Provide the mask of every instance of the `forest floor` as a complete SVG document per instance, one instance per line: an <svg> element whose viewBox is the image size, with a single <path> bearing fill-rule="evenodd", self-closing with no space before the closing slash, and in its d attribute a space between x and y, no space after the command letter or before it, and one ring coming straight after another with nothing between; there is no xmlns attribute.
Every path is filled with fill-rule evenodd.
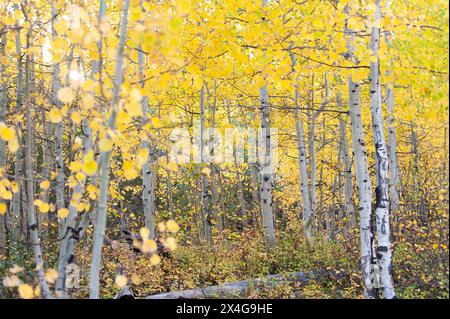
<svg viewBox="0 0 450 319"><path fill-rule="evenodd" d="M304 283L298 282L290 282L270 287L248 291L247 298L363 298L359 264L359 239L349 233L344 241L339 236L333 240L324 234L321 240L318 235L313 248L308 248L300 232L292 231L279 234L277 248L268 255L265 251L262 238L253 232L227 239L216 240L212 246L201 243L193 243L186 240L181 242L176 250L162 257L160 264L155 267L150 264L148 256L131 251L125 244L105 247L105 257L102 275L102 297L111 299L120 291L113 283L118 272L130 278L132 290L138 298L160 293L205 287L254 278L259 278L272 274L286 274L294 272L326 271L334 274ZM443 247L432 247L422 250L401 240L394 241L394 252L393 275L396 286L396 291L399 298L449 298L449 269L448 250ZM86 297L87 289L85 285L72 294L77 298ZM88 270L89 260L81 259L80 264Z"/></svg>

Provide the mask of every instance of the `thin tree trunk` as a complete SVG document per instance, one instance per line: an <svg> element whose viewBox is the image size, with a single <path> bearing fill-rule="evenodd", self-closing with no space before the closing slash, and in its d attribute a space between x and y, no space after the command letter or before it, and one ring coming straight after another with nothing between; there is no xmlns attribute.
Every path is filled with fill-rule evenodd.
<svg viewBox="0 0 450 319"><path fill-rule="evenodd" d="M105 233L107 214L107 205L109 181L110 158L111 150L99 154L102 158L101 163L102 163L100 179L100 189L97 222L95 226L94 240L90 272L89 295L90 299L99 299L100 280L99 276L102 250ZM108 124L111 129L115 129L115 118L120 99L119 93L123 77L123 72L122 68L124 59L124 51L127 35L128 11L130 4L130 0L123 0L122 14L120 26L120 33L119 42L117 50L115 70L113 85L113 96L111 113Z"/></svg>
<svg viewBox="0 0 450 319"><path fill-rule="evenodd" d="M273 164L271 144L271 136L269 98L267 84L259 89L260 106L261 114L261 128L262 134L260 134L260 146L264 146L263 160L260 164L260 174L261 178L260 189L261 211L263 231L267 250L272 250L276 244L276 238L274 225L272 189L273 185ZM262 0L262 7L264 8L267 4L267 0ZM259 147L259 152L261 152L261 147Z"/></svg>
<svg viewBox="0 0 450 319"><path fill-rule="evenodd" d="M376 257L373 250L373 235L371 229L372 219L371 212L372 190L371 182L368 170L367 155L365 147L361 110L360 87L358 83L354 82L350 77L348 81L349 91L349 110L351 122L353 151L354 155L354 159L355 173L359 194L360 230L360 236L361 264L362 278L364 286L364 293L367 299L377 298L377 292L375 288L375 276L374 272L376 261Z"/></svg>
<svg viewBox="0 0 450 319"><path fill-rule="evenodd" d="M0 89L0 123L5 123L5 115L7 111L8 101L7 83L6 81L7 77L5 73L5 66L2 64L0 64L0 74L1 78ZM6 220L9 215L8 211L5 211L3 215L0 212L0 252L6 251L6 242L7 240L6 227L8 223ZM7 169L6 164L7 157L6 142L0 138L0 168L4 173ZM3 57L4 55L5 57L7 39L6 32L3 32L1 36L0 43L0 51ZM4 204L4 200L0 199L0 204Z"/></svg>
<svg viewBox="0 0 450 319"><path fill-rule="evenodd" d="M22 163L23 152L22 123L19 121L16 132L19 140L19 147L15 155L14 173L16 182L19 187L19 191L13 194L11 225L10 229L13 241L18 242L20 238L20 225L22 210L21 212L21 207L23 184L23 161ZM17 92L16 99L16 110L17 114L21 114L23 106L23 65L20 34L20 30L16 30L16 50L18 69L16 88Z"/></svg>
<svg viewBox="0 0 450 319"><path fill-rule="evenodd" d="M370 101L374 139L376 154L376 167L377 177L376 200L377 249L377 255L379 259L380 274L381 284L383 288L385 298L390 299L395 298L395 292L391 273L392 267L392 251L390 237L389 198L388 189L389 185L388 176L388 156L386 143L384 135L381 95L379 59L378 54L380 35L380 29L376 26L381 16L380 9L380 0L375 0L375 22L372 28L370 47L373 53L372 59L370 65Z"/></svg>
<svg viewBox="0 0 450 319"><path fill-rule="evenodd" d="M303 221L305 234L308 244L312 246L312 236L311 232L312 216L310 198L308 183L307 161L305 141L304 140L304 135L303 124L300 115L299 104L299 97L298 78L297 80L297 84L295 88L295 109L296 125L297 145L299 161L299 173L300 181L299 186L302 199L302 203Z"/></svg>
<svg viewBox="0 0 450 319"><path fill-rule="evenodd" d="M31 82L30 84L31 57L29 52L27 50L26 59L25 90L26 112L26 126L27 130L26 139L26 155L25 159L26 167L27 203L28 225L31 242L33 249L39 283L42 295L45 298L50 298L52 297L47 283L44 277L44 262L42 256L41 246L39 237L38 228L34 206L34 185L33 162L33 140L34 126L31 107L30 92ZM27 34L27 49L29 48L31 36L31 28Z"/></svg>
<svg viewBox="0 0 450 319"><path fill-rule="evenodd" d="M266 85L260 89L261 115L261 124L262 132L260 135L260 145L264 147L263 160L260 164L261 185L260 186L261 212L263 228L266 246L268 250L273 249L276 244L275 230L274 226L273 209L272 189L273 177L273 163L271 145L270 120L270 116L267 86ZM258 151L262 151L261 146Z"/></svg>
<svg viewBox="0 0 450 319"><path fill-rule="evenodd" d="M56 200L56 208L59 209L65 208L64 191L64 169L63 146L63 121L56 124L55 133L55 155L56 173L57 171L55 188ZM52 68L52 98L54 106L58 108L62 107L61 103L57 97L57 93L61 87L61 84L59 76L60 71L58 63L54 62ZM52 15L51 23L52 33L52 41L58 36L54 27L55 19L57 12L52 0L51 16ZM58 224L59 236L62 237L64 229L64 220L60 220Z"/></svg>
<svg viewBox="0 0 450 319"><path fill-rule="evenodd" d="M396 120L394 110L394 84L392 80L387 83L386 93L387 115L388 131L388 145L387 145L389 156L389 187L390 209L395 222L398 216L397 215L399 208L400 175L398 163L397 149L396 130L395 126L396 124ZM391 57L389 63L389 67L386 71L386 76L388 77L392 76L393 60ZM390 32L385 32L385 38L389 53L391 45L389 37L390 37ZM390 1L386 1L386 9L389 9Z"/></svg>
<svg viewBox="0 0 450 319"><path fill-rule="evenodd" d="M211 199L209 191L209 187L207 178L206 174L201 172L201 213L203 229L205 238L209 244L211 242ZM204 83L200 91L200 140L201 170L206 164L205 136L205 116L204 95L205 85Z"/></svg>
<svg viewBox="0 0 450 319"><path fill-rule="evenodd" d="M352 173L350 153L349 147L346 135L346 127L347 123L345 119L340 116L339 119L340 144L342 148L342 159L344 164L345 182L345 190L344 194L345 200L345 209L346 215L349 219L351 227L352 226L356 225L355 211L353 203L353 196ZM338 93L337 100L338 106L342 106L341 96Z"/></svg>
<svg viewBox="0 0 450 319"><path fill-rule="evenodd" d="M155 185L155 176L157 173L156 165L153 161L154 156L151 151L148 139L143 139L141 142L141 148L146 149L149 155L142 168L143 180L142 198L144 206L144 225L150 232L149 238L154 239L155 237L155 224L154 219L155 207L154 203ZM144 53L139 49L138 54L139 75L141 80L144 80L145 58ZM148 106L148 97L144 95L141 101L142 114L142 124L147 120ZM142 82L140 87L144 88L144 82Z"/></svg>

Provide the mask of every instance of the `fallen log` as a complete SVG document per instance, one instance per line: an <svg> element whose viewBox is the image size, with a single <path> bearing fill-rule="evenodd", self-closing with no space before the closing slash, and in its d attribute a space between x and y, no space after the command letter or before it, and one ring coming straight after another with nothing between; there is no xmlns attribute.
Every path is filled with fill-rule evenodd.
<svg viewBox="0 0 450 319"><path fill-rule="evenodd" d="M285 274L279 274L266 276L266 277L227 283L221 285L211 286L193 289L156 294L145 297L143 299L191 299L214 298L245 298L251 289L258 290L264 288L276 286L282 284L291 283L295 282L305 284L311 280L315 280L336 274L331 272L317 271L310 271L308 272L301 272Z"/></svg>

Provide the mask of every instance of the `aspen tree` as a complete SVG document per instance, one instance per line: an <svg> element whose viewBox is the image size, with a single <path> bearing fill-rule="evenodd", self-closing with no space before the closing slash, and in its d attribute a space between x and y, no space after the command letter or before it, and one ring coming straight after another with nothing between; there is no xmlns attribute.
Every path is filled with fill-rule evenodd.
<svg viewBox="0 0 450 319"><path fill-rule="evenodd" d="M353 81L351 75L348 79L348 94L349 98L348 102L351 125L353 156L353 160L358 190L359 205L358 203L359 217L360 243L360 256L362 278L365 297L371 299L378 298L375 279L375 269L377 268L375 251L374 250L374 237L372 231L372 216L371 212L372 188L368 167L362 120L360 88L360 84ZM349 58L357 65L359 61L354 52L354 31L348 28L348 19L351 8L347 4L344 9L347 16L345 23L345 32L347 39L347 53Z"/></svg>
<svg viewBox="0 0 450 319"><path fill-rule="evenodd" d="M28 226L30 234L31 243L33 247L34 258L36 265L37 274L40 288L44 298L52 298L49 288L44 276L44 263L42 253L34 204L34 183L33 160L33 142L34 123L31 104L30 89L31 83L30 78L32 58L29 52L31 36L32 36L32 29L31 26L26 35L26 46L27 50L25 66L25 85L24 100L26 107L26 128L27 132L26 137L26 148L25 161L27 197L27 204Z"/></svg>
<svg viewBox="0 0 450 319"><path fill-rule="evenodd" d="M263 156L258 156L264 160L260 163L260 173L261 177L260 190L262 221L266 246L268 250L273 249L276 243L273 212L273 198L272 194L273 172L273 163L271 143L270 111L268 87L266 83L264 86L259 89L259 94L261 114L261 126L262 134L261 138L264 140L259 144L264 146L264 152ZM262 0L262 5L263 9L267 4L267 0ZM261 146L258 150L261 151Z"/></svg>
<svg viewBox="0 0 450 319"><path fill-rule="evenodd" d="M377 255L379 259L380 275L381 284L383 288L385 298L390 299L395 298L395 292L391 273L392 269L392 251L390 237L389 197L388 190L389 185L388 176L388 156L387 147L384 134L381 95L380 72L379 59L380 31L378 24L381 17L380 0L375 0L375 18L371 33L370 48L372 52L370 66L370 101L376 157L376 174L377 178L376 197L376 214L377 236Z"/></svg>
<svg viewBox="0 0 450 319"><path fill-rule="evenodd" d="M97 221L95 226L94 241L92 253L92 258L90 270L89 295L89 299L96 299L100 298L99 289L100 280L99 276L102 250L105 233L107 214L107 204L109 183L110 163L111 150L100 153L101 159L100 188L98 212ZM116 61L113 85L113 95L111 107L111 114L107 125L114 130L116 114L120 99L119 93L123 78L123 72L122 68L124 59L124 52L127 35L128 11L130 4L130 0L124 0L122 6L122 13L120 25L120 30L119 43L117 49Z"/></svg>

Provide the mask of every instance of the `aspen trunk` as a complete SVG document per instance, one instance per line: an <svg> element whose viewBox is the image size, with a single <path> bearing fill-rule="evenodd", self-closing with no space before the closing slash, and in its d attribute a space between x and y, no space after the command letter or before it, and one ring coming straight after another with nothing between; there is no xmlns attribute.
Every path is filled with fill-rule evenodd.
<svg viewBox="0 0 450 319"><path fill-rule="evenodd" d="M55 188L56 200L56 207L58 210L65 207L64 192L64 169L63 146L63 121L61 121L55 125L55 155L56 173L57 171ZM61 84L59 76L60 71L58 63L53 63L52 78L52 95L53 103L57 108L61 108L62 106L57 96L57 91L61 88ZM57 35L54 24L57 13L52 1L51 15L52 15L51 23L52 33L52 41L57 37ZM59 236L62 237L64 229L64 221L60 220L58 224Z"/></svg>
<svg viewBox="0 0 450 319"><path fill-rule="evenodd" d="M30 92L30 84L31 57L29 52L27 50L26 61L25 88L26 116L26 127L27 131L26 138L26 153L25 160L26 166L27 204L28 226L30 234L30 238L33 249L37 272L38 279L43 299L52 297L47 283L44 277L44 264L39 236L35 210L34 207L34 184L33 161L33 142L34 126L31 107ZM27 35L27 49L29 48L31 36L31 28Z"/></svg>
<svg viewBox="0 0 450 319"><path fill-rule="evenodd" d="M270 117L269 98L267 84L259 89L260 106L261 114L261 122L262 134L260 144L265 147L263 156L263 160L260 164L260 174L261 178L260 187L261 214L262 218L262 223L266 247L269 250L273 249L276 244L276 240L274 224L272 194L273 172L272 173L273 166L271 144ZM262 0L262 7L264 8L267 4L267 0ZM261 146L258 150L261 151Z"/></svg>
<svg viewBox="0 0 450 319"><path fill-rule="evenodd" d="M20 224L22 212L21 210L21 206L23 186L23 164L22 159L23 155L22 136L22 124L19 121L16 132L19 140L19 147L15 155L14 173L16 182L19 187L19 191L13 194L12 207L11 227L10 228L13 242L18 242L20 238ZM16 30L16 50L18 69L16 88L16 113L21 114L23 106L23 67L22 52L20 34L20 30Z"/></svg>
<svg viewBox="0 0 450 319"><path fill-rule="evenodd" d="M299 105L298 102L299 96L298 79L297 84L295 90L295 109L296 125L297 145L299 161L299 171L300 181L299 186L302 199L302 206L304 229L306 238L309 245L313 244L312 243L312 236L311 232L312 216L309 190L308 183L307 160L306 152L306 148L304 139L304 135L303 124L300 115Z"/></svg>
<svg viewBox="0 0 450 319"><path fill-rule="evenodd" d="M154 239L155 237L155 224L154 219L155 207L154 203L155 191L155 178L157 174L157 170L156 163L153 162L153 155L151 151L148 139L143 139L141 142L141 148L146 149L149 155L147 160L142 167L143 188L142 193L142 198L144 206L144 225L150 232L149 238ZM138 62L140 79L143 80L144 76L145 62L145 57L143 52L139 49L138 54ZM141 101L142 115L142 124L147 120L148 106L148 97L144 96ZM141 87L144 87L144 82L141 82Z"/></svg>
<svg viewBox="0 0 450 319"><path fill-rule="evenodd" d="M260 88L261 116L261 120L262 134L259 135L262 139L261 143L264 147L263 161L260 163L261 167L260 173L261 177L260 192L262 220L264 234L266 246L268 250L274 249L276 242L273 213L272 191L273 173L273 165L271 145L270 126L270 116L267 86L266 84L263 88ZM258 150L261 151L261 146Z"/></svg>
<svg viewBox="0 0 450 319"><path fill-rule="evenodd" d="M356 225L356 221L354 208L353 203L353 194L351 161L349 147L346 135L346 128L347 122L341 117L339 117L339 128L340 144L342 148L342 154L341 152L342 160L344 165L345 181L345 190L344 194L345 202L345 211L346 215L349 219L351 226ZM342 105L340 93L337 97L338 105L340 106Z"/></svg>
<svg viewBox="0 0 450 319"><path fill-rule="evenodd" d="M362 278L364 286L364 293L367 298L377 298L377 293L375 287L375 281L374 272L376 260L373 249L373 235L371 229L372 219L371 212L372 190L371 182L368 170L368 165L367 161L362 122L360 90L359 84L354 82L349 78L348 82L349 90L349 110L351 122L353 151L354 157L355 174L358 188L360 220L360 236L361 264Z"/></svg>
<svg viewBox="0 0 450 319"><path fill-rule="evenodd" d="M316 112L312 110L314 103L314 98L312 98L311 103L311 107L312 115L310 127L309 132L309 144L308 142L310 161L310 189L309 193L311 206L310 211L311 216L310 219L311 229L316 214L317 206L316 181L317 169L317 165L315 143L315 132L317 124L317 119L320 114L325 108L328 103L329 87L327 78L325 73L324 77L325 89L324 99L320 107Z"/></svg>
<svg viewBox="0 0 450 319"><path fill-rule="evenodd" d="M380 274L381 284L383 288L385 298L390 299L395 298L395 292L391 273L392 267L392 253L390 235L389 200L388 188L389 184L388 175L388 157L387 148L384 135L381 96L379 61L378 53L380 36L380 29L376 26L380 18L380 0L375 0L376 7L375 14L375 21L371 36L370 47L373 53L373 58L370 64L370 101L374 139L376 155L376 170L377 176L376 199L376 214L377 236L377 255L379 259Z"/></svg>
<svg viewBox="0 0 450 319"><path fill-rule="evenodd" d="M207 178L206 174L201 172L201 215L204 234L205 238L209 244L211 242L211 197L209 191L209 187ZM204 83L200 91L200 142L201 170L206 164L205 134L205 114L204 95L205 85Z"/></svg>
<svg viewBox="0 0 450 319"><path fill-rule="evenodd" d="M0 64L0 74L1 78L0 89L0 123L5 123L5 115L7 111L8 100L6 76L5 71L5 66L2 64ZM8 210L4 214L0 214L0 252L3 252L6 248L6 239L7 241L6 227L8 223L6 220L8 216ZM0 138L0 171L4 173L7 169L6 164L7 157L6 148L6 144L4 140ZM3 56L5 56L6 48L6 40L7 42L6 32L3 32L1 36L0 43L0 51ZM1 199L0 200L0 204L5 202Z"/></svg>
<svg viewBox="0 0 450 319"><path fill-rule="evenodd" d="M98 210L97 221L95 227L91 266L90 271L89 294L90 299L99 299L100 280L99 276L102 250L105 233L107 214L107 205L109 181L109 175L111 151L107 151L100 154L102 158L101 162L100 189ZM123 72L122 68L124 59L124 51L127 35L128 11L130 4L130 0L124 0L123 4L120 28L120 33L119 42L117 50L115 70L113 84L113 97L111 114L109 120L109 127L114 130L116 113L119 104L120 98L120 88L123 78Z"/></svg>
<svg viewBox="0 0 450 319"><path fill-rule="evenodd" d="M392 80L387 83L386 94L387 115L388 131L388 146L387 144L389 159L389 187L390 209L395 222L397 219L397 213L399 209L400 174L399 171L397 151L396 128L396 120L394 110L394 84ZM387 77L392 76L393 60L391 57L389 63L389 67L385 73ZM391 45L390 38L390 33L388 30L385 34L385 38L389 54ZM385 8L389 11L390 1L386 1Z"/></svg>

